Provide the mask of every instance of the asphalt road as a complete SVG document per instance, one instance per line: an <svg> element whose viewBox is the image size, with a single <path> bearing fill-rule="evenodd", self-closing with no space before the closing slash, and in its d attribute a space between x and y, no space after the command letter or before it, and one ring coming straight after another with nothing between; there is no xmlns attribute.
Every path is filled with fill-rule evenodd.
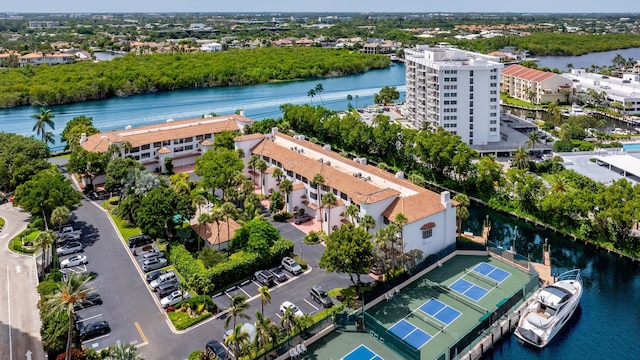
<svg viewBox="0 0 640 360"><path fill-rule="evenodd" d="M41 322L37 308L39 296L36 289L38 282L37 270L33 257L20 255L11 252L8 248L9 241L27 226L29 215L16 208L13 208L11 202L0 206L0 217L4 218L6 222L5 228L0 233L0 359L8 359L12 360L25 359L26 352L32 352L32 359L44 359L44 352L40 336Z"/></svg>

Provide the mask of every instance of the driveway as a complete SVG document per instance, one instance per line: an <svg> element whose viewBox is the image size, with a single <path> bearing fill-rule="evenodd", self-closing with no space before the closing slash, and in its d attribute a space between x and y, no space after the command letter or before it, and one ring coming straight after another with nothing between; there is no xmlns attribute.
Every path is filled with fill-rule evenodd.
<svg viewBox="0 0 640 360"><path fill-rule="evenodd" d="M13 208L11 203L0 205L0 217L5 218L5 227L0 233L0 294L0 345L0 359L23 359L27 353L31 351L33 359L45 359L40 334L41 322L37 308L39 297L37 292L38 278L34 257L16 254L8 250L8 244L11 239L26 228L30 215L17 208Z"/></svg>

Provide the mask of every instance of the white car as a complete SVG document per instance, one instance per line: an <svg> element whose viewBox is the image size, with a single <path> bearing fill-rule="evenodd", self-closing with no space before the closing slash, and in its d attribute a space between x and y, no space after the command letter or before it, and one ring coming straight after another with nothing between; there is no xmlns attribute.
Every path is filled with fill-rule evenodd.
<svg viewBox="0 0 640 360"><path fill-rule="evenodd" d="M82 252L83 248L82 244L78 242L69 242L56 249L56 252L58 256L70 255L75 253Z"/></svg>
<svg viewBox="0 0 640 360"><path fill-rule="evenodd" d="M62 261L60 265L61 265L62 268L67 268L73 266L77 266L85 264L88 264L87 257L83 255L75 255L71 257Z"/></svg>
<svg viewBox="0 0 640 360"><path fill-rule="evenodd" d="M142 265L143 271L147 272L165 267L167 264L167 259L163 258L154 258L149 260L145 260Z"/></svg>
<svg viewBox="0 0 640 360"><path fill-rule="evenodd" d="M188 292L184 292L184 296L181 291L174 291L169 295L163 298L162 298L160 302L163 308L167 308L168 307L176 304L185 299L190 298L190 294Z"/></svg>
<svg viewBox="0 0 640 360"><path fill-rule="evenodd" d="M282 260L281 264L283 267L285 269L291 273L295 275L302 273L302 268L295 260L290 257L284 257Z"/></svg>
<svg viewBox="0 0 640 360"><path fill-rule="evenodd" d="M282 313L283 314L286 312L287 308L291 308L291 310L295 315L299 317L304 315L302 311L297 308L294 304L288 301L284 301L280 307L281 314Z"/></svg>

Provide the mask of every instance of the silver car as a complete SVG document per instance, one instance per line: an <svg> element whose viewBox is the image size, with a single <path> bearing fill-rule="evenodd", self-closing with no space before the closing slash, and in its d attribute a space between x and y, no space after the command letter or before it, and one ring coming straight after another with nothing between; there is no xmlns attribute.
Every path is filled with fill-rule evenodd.
<svg viewBox="0 0 640 360"><path fill-rule="evenodd" d="M59 246L56 250L57 255L60 256L69 255L84 251L83 250L83 245L79 242L69 242L60 247Z"/></svg>
<svg viewBox="0 0 640 360"><path fill-rule="evenodd" d="M159 269L166 266L167 264L167 259L163 258L159 258L157 257L152 259L144 261L142 267L145 272L151 271L154 270Z"/></svg>

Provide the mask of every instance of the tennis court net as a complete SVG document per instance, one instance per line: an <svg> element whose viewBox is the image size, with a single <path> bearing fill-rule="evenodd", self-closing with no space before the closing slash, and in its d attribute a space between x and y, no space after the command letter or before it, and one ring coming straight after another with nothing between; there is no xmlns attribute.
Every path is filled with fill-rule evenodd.
<svg viewBox="0 0 640 360"><path fill-rule="evenodd" d="M499 283L495 280L474 270L465 268L465 274L473 277L493 286L497 288Z"/></svg>
<svg viewBox="0 0 640 360"><path fill-rule="evenodd" d="M445 325L441 323L437 320L431 317L430 316L419 309L414 309L416 310L412 310L409 316L412 316L416 318L433 327L439 331L444 332Z"/></svg>
<svg viewBox="0 0 640 360"><path fill-rule="evenodd" d="M483 314L487 313L488 310L465 297L465 296L438 283L425 279L424 284L452 297L453 298L467 305L477 311Z"/></svg>

